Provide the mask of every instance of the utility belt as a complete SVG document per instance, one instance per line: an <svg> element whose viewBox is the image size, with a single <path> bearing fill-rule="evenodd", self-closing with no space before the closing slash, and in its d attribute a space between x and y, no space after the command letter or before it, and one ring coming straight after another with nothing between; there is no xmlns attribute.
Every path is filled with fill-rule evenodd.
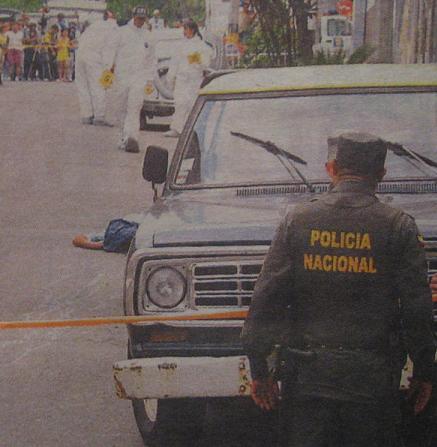
<svg viewBox="0 0 437 447"><path fill-rule="evenodd" d="M388 350L386 348L379 346L372 345L366 346L349 345L345 343L344 344L316 343L307 343L296 347L292 347L286 346L286 350L287 349L293 352L296 351L296 353L311 351L343 351L356 352L379 353L384 353Z"/></svg>
<svg viewBox="0 0 437 447"><path fill-rule="evenodd" d="M277 379L281 380L285 378L288 380L297 374L300 365L304 364L308 366L319 358L323 358L332 354L343 357L343 355L360 356L372 356L386 359L390 357L389 350L382 347L377 347L371 346L367 347L342 344L311 343L297 346L290 346L284 345L275 347L273 358L272 372Z"/></svg>

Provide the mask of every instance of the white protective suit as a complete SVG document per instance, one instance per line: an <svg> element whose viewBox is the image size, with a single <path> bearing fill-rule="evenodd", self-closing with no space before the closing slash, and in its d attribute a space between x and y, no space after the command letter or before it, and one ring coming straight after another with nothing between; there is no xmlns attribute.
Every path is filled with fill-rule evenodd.
<svg viewBox="0 0 437 447"><path fill-rule="evenodd" d="M119 31L117 48L115 58L115 79L113 87L111 89L111 108L118 114L117 119L120 123L121 131L121 147L130 138L138 141L140 126L140 112L144 102L145 94L144 90L148 78L150 78L147 73L154 69L154 43L152 37L153 33L147 30L147 24L138 29L134 24L132 19L128 24L121 27Z"/></svg>
<svg viewBox="0 0 437 447"><path fill-rule="evenodd" d="M75 75L75 80L78 91L80 107L80 114L82 119L87 119L92 117L96 120L104 120L105 114L105 91L99 81L103 71L111 68L114 62L115 52L115 44L119 27L113 19L108 19L95 22L88 27L80 37L78 41L78 48L76 56Z"/></svg>
<svg viewBox="0 0 437 447"><path fill-rule="evenodd" d="M175 112L172 119L171 128L181 134L187 118L196 100L198 91L202 82L203 76L203 72L209 67L211 59L213 56L213 49L203 41L198 35L188 39L184 39L184 43L181 47L178 59L174 94L175 108Z"/></svg>

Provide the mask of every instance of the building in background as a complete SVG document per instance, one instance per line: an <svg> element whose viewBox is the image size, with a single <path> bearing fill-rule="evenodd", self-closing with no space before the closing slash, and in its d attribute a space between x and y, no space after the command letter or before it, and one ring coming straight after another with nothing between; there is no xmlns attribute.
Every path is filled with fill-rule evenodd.
<svg viewBox="0 0 437 447"><path fill-rule="evenodd" d="M372 46L376 49L371 58L371 62L406 63L426 63L437 62L437 0L354 0L353 26L354 48L357 48L364 44Z"/></svg>
<svg viewBox="0 0 437 447"><path fill-rule="evenodd" d="M334 14L349 16L352 24L352 49L355 50L364 45L375 48L369 62L382 63L428 63L437 62L437 0L318 0L316 39L316 43L322 40L322 31L323 17Z"/></svg>

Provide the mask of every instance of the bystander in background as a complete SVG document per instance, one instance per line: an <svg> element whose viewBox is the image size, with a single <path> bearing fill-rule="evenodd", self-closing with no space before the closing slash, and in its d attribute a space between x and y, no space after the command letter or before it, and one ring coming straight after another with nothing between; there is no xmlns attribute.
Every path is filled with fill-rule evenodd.
<svg viewBox="0 0 437 447"><path fill-rule="evenodd" d="M69 63L70 55L70 41L68 33L68 28L65 28L61 31L61 35L57 42L57 58L58 68L59 80L65 82L69 81L68 74Z"/></svg>
<svg viewBox="0 0 437 447"><path fill-rule="evenodd" d="M7 38L5 34L4 27L0 26L0 86L2 83L2 74L5 56L6 51L7 47Z"/></svg>
<svg viewBox="0 0 437 447"><path fill-rule="evenodd" d="M23 40L24 36L20 26L18 22L14 22L11 30L6 33L6 36L8 40L7 56L9 65L9 72L11 80L19 81L21 76L22 71L23 53Z"/></svg>

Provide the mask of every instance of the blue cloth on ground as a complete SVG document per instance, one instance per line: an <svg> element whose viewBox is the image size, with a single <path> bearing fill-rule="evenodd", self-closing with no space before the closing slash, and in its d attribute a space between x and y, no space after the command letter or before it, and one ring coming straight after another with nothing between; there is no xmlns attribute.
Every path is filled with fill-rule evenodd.
<svg viewBox="0 0 437 447"><path fill-rule="evenodd" d="M124 219L114 219L116 220L111 220L107 227L104 235L103 246L104 250L110 252L127 253L131 242L135 235L138 228L139 224L135 222L128 221Z"/></svg>

